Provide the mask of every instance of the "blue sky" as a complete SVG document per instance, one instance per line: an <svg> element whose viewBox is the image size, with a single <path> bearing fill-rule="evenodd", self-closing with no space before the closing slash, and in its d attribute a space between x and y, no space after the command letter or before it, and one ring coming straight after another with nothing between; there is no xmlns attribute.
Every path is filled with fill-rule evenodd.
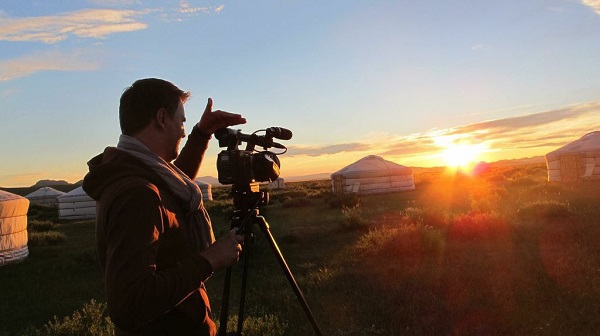
<svg viewBox="0 0 600 336"><path fill-rule="evenodd" d="M0 187L28 186L42 179L80 180L87 171L86 161L118 140L118 100L123 90L138 78L157 77L172 81L182 89L192 91L192 98L186 105L188 131L199 118L208 97L213 97L215 108L243 114L249 123L239 127L246 133L272 126L282 126L292 130L295 136L285 143L290 149L281 159L282 177L335 171L371 153L407 166L438 166L446 164L443 152L460 144L465 151L477 151L474 159L490 161L542 155L600 127L600 0L568 0L340 1L144 1L122 0L58 1L3 0L0 4L0 152L3 158L0 170ZM213 140L200 175L216 175L215 160L220 148Z"/></svg>

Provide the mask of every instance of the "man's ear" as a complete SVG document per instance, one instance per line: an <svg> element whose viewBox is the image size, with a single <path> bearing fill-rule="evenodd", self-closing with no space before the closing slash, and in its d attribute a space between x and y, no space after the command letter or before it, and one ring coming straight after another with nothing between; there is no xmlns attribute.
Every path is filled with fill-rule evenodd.
<svg viewBox="0 0 600 336"><path fill-rule="evenodd" d="M155 120L158 127L163 130L166 129L166 124L168 116L168 113L166 109L165 108L162 108L158 109L155 115Z"/></svg>

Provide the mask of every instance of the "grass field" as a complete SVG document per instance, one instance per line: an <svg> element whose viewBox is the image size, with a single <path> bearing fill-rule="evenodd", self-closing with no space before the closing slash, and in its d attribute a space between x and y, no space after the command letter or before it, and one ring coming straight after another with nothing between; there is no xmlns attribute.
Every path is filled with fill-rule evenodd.
<svg viewBox="0 0 600 336"><path fill-rule="evenodd" d="M512 167L493 167L478 177L448 174L442 171L415 172L417 190L409 192L355 197L330 194L330 181L288 183L286 189L271 191L271 205L260 209L260 214L264 216L324 335L597 335L600 328L600 182L560 184L546 182L546 166L538 164ZM93 221L61 222L50 214L35 207L30 215L30 257L24 262L0 268L0 335L81 334L80 324L104 324L103 320L86 318L92 305L102 312L104 299L101 276L94 252ZM262 233L257 230L249 261L245 335L312 335L312 328ZM213 188L214 201L207 204L217 235L228 231L231 202L228 188ZM214 275L207 283L216 319L220 313L224 271ZM241 274L238 266L233 273L230 324L235 321ZM95 328L83 334L110 335L110 328Z"/></svg>

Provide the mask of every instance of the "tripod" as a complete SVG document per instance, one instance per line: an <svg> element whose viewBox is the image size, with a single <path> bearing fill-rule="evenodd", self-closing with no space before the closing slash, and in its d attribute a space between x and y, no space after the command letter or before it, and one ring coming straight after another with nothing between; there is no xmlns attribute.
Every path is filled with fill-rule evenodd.
<svg viewBox="0 0 600 336"><path fill-rule="evenodd" d="M243 253L244 258L239 308L238 313L237 330L234 336L242 336L244 313L245 296L247 281L250 247L252 240L252 229L255 224L258 225L266 237L272 250L276 257L286 277L298 299L313 328L316 335L321 336L322 334L312 313L277 244L269 229L269 226L265 218L259 215L258 205L268 205L268 193L259 191L258 183L250 183L249 185L239 186L233 185L232 190L234 205L234 214L232 217L231 228L238 228L238 234L245 234L245 241ZM220 326L218 336L227 336L227 332L230 286L232 269L228 268L226 271L220 322Z"/></svg>

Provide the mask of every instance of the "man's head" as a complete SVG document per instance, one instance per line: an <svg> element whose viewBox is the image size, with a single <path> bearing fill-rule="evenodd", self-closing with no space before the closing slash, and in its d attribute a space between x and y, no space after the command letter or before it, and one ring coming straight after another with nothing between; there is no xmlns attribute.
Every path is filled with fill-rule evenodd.
<svg viewBox="0 0 600 336"><path fill-rule="evenodd" d="M190 92L185 92L181 90L173 84L165 80L155 78L139 79L131 86L125 90L121 97L119 111L120 124L122 133L126 135L132 136L147 127L160 109L164 108L167 112L169 116L173 117L180 104L184 104L190 96Z"/></svg>
<svg viewBox="0 0 600 336"><path fill-rule="evenodd" d="M185 135L183 124L186 120L183 105L190 96L189 92L184 92L168 81L154 78L137 80L133 85L125 90L121 97L119 112L121 129L123 134L135 137L142 142L151 150L168 162L173 160L177 157L181 140Z"/></svg>

